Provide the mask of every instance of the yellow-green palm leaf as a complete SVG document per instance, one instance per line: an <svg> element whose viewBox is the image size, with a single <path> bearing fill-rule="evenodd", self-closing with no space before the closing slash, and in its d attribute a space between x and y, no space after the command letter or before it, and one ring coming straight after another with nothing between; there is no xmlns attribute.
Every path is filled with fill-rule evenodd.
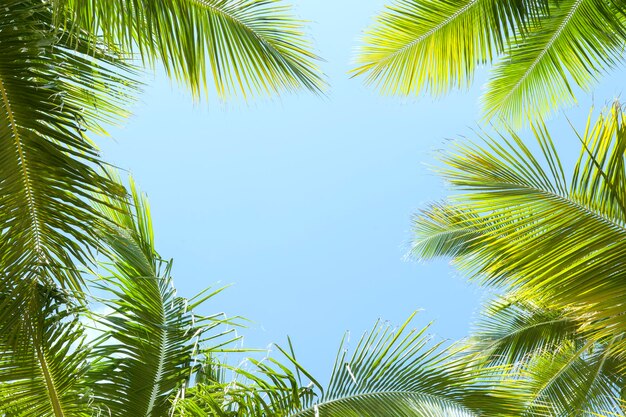
<svg viewBox="0 0 626 417"><path fill-rule="evenodd" d="M3 3L0 13L0 120L0 283L3 293L0 303L0 320L3 333L21 323L27 325L21 318L32 315L36 317L41 307L36 300L36 289L41 285L51 288L59 287L66 291L78 291L84 288L78 268L89 258L85 248L98 246L96 232L99 216L88 203L99 195L117 196L124 190L96 171L101 164L97 150L85 133L86 129L99 130L102 123L110 121L123 114L122 105L129 93L126 66L113 54L96 46L94 36L81 31L70 34L54 28L52 11L46 2L9 0Z"/></svg>
<svg viewBox="0 0 626 417"><path fill-rule="evenodd" d="M367 30L360 48L354 73L365 76L366 82L374 84L384 93L411 95L426 92L441 94L452 88L463 88L469 86L477 66L498 60L482 100L484 117L518 125L524 122L527 116L534 118L548 113L559 106L575 101L573 90L576 85L587 90L598 77L622 61L623 44L626 38L626 5L609 0L544 0L540 1L506 0L397 0L378 16L375 24Z"/></svg>
<svg viewBox="0 0 626 417"><path fill-rule="evenodd" d="M616 105L581 134L582 148L581 155L568 181L550 135L543 124L535 125L534 132L542 152L534 154L513 132L498 139L485 138L485 145L459 146L455 153L446 156L443 174L461 193L453 197L449 207L428 210L417 219L415 254L420 257L453 255L460 268L483 282L516 290L522 299L535 300L546 307L573 311L584 323L583 327L600 340L626 333L625 308L621 301L626 295L624 280L626 273L626 205L624 199L626 128L621 109ZM625 351L626 346L621 339L615 342L615 349Z"/></svg>

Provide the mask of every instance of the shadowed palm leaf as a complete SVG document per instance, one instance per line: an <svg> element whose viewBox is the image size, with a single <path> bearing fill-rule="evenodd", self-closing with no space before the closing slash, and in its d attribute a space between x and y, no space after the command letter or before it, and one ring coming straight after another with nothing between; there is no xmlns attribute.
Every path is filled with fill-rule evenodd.
<svg viewBox="0 0 626 417"><path fill-rule="evenodd" d="M94 233L99 219L87 201L97 199L91 194L112 196L121 195L123 189L97 173L94 168L101 164L96 149L83 132L87 128L98 129L100 123L109 121L122 113L119 103L126 98L126 78L114 71L116 67L124 68L117 58L93 46L94 38L82 32L70 36L52 27L52 10L43 2L8 0L0 11L0 45L3 57L0 63L0 164L0 259L2 295L0 318L3 333L27 322L22 319L32 314L36 315L43 307L37 303L36 291L39 285L56 286L72 291L82 290L83 284L77 268L87 257L85 246L97 246L97 238Z"/></svg>
<svg viewBox="0 0 626 417"><path fill-rule="evenodd" d="M620 412L620 397L624 384L619 352L614 349L617 338L600 341L586 338L585 332L580 331L580 327L586 320L572 316L572 312L551 310L526 301L517 300L513 295L490 303L485 309L466 351L477 355L482 371L500 376L499 388L505 392L511 389L516 390L525 404L520 416L592 416Z"/></svg>
<svg viewBox="0 0 626 417"><path fill-rule="evenodd" d="M540 307L533 303L516 300L514 296L510 295L505 298L493 300L484 307L479 321L469 342L471 350L484 357L489 366L502 365L509 365L514 366L525 361L534 356L557 349L564 343L583 339L583 334L578 330L584 321L569 315L563 311L549 309Z"/></svg>

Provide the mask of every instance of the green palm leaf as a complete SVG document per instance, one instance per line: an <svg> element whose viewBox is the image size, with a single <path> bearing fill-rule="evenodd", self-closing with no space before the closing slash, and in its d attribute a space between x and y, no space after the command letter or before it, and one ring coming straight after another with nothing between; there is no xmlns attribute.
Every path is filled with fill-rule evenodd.
<svg viewBox="0 0 626 417"><path fill-rule="evenodd" d="M436 416L472 416L490 413L494 415L519 412L521 408L520 393L514 390L505 393L494 386L496 373L478 372L476 360L455 348L442 348L440 343L431 344L426 333L428 327L418 330L409 328L412 317L405 324L397 329L379 322L359 340L351 355L347 351L347 338L342 341L327 390L323 389L296 361L292 353L282 351L292 364L292 369L275 361L252 362L257 366L257 372L236 369L237 378L232 384L216 385L202 384L194 388L188 400L181 402L180 415L226 415L230 412L240 415L275 416L409 416L413 417ZM302 373L312 382L305 386L299 381Z"/></svg>
<svg viewBox="0 0 626 417"><path fill-rule="evenodd" d="M625 129L621 110L616 105L608 116L601 116L595 124L590 124L582 136L583 148L571 180L567 182L561 163L545 126L535 125L534 132L543 154L543 159L539 158L513 134L510 140L502 136L498 142L487 137L485 146L460 146L456 154L446 157L443 173L455 187L463 192L453 198L454 212L467 212L457 224L454 216L446 218L440 226L447 229L472 229L471 242L460 241L449 243L453 247L472 247L469 251L462 253L456 259L461 268L484 282L518 290L519 297L537 301L548 308L573 310L576 317L584 318L586 328L601 338L609 338L626 330L623 320L624 308L620 301L626 294L623 282L626 233L623 196ZM420 249L428 246L429 234L417 236L417 254L437 254ZM433 229L432 221L444 217L426 217L426 228L419 219L419 233ZM624 348L623 342L615 342Z"/></svg>
<svg viewBox="0 0 626 417"><path fill-rule="evenodd" d="M463 88L470 85L477 66L491 63L499 57L482 100L485 119L501 119L510 124L519 125L529 118L535 119L562 105L574 102L574 85L588 90L595 80L623 60L623 45L626 38L626 9L623 3L607 0L526 1L496 0L397 0L378 16L374 25L366 31L353 74L364 75L367 83L374 84L384 93L407 95L429 92L436 95L454 88Z"/></svg>
<svg viewBox="0 0 626 417"><path fill-rule="evenodd" d="M366 75L366 81L376 85L384 93L408 95L428 91L438 95L454 87L461 88L470 85L477 64L489 62L500 53L516 29L531 27L537 16L548 2L533 2L510 0L425 0L421 1L397 0L376 18L376 22L366 33L357 59L358 67L352 71L356 75Z"/></svg>
<svg viewBox="0 0 626 417"><path fill-rule="evenodd" d="M121 102L126 99L128 79L115 68L126 68L116 57L98 48L94 37L79 31L72 36L52 26L52 10L43 2L8 0L0 11L0 45L3 57L0 63L0 210L0 278L4 293L0 310L1 331L10 331L13 325L26 324L25 316L36 315L42 307L37 303L36 290L39 285L56 286L68 291L81 291L84 285L76 267L87 260L86 246L97 246L97 238L94 233L99 217L89 205L92 195L119 195L124 191L94 169L101 164L96 149L83 132L88 128L94 130L103 122L108 122L121 112ZM99 110L104 110L106 115L101 117Z"/></svg>
<svg viewBox="0 0 626 417"><path fill-rule="evenodd" d="M85 342L84 328L78 320L80 309L66 306L67 301L43 287L39 287L42 309L39 322L33 323L31 331L32 339L22 339L20 343L15 343L4 334L0 335L0 415L18 417L36 416L49 417L90 416L89 400L89 388L85 383L85 375L88 369L87 358L89 349Z"/></svg>
<svg viewBox="0 0 626 417"><path fill-rule="evenodd" d="M522 373L522 378L512 382L525 387L531 394L531 400L525 413L528 416L593 416L602 413L621 412L619 396L622 384L619 374L615 373L614 361L610 358L611 348L590 342L581 346L569 343L563 343L555 352L549 352L533 357L530 364Z"/></svg>
<svg viewBox="0 0 626 417"><path fill-rule="evenodd" d="M626 30L623 19L616 18L620 13L614 2L599 0L569 0L551 3L549 16L528 35L512 42L506 53L494 68L493 77L486 87L487 91L483 99L485 118L500 117L520 125L528 114L534 118L538 115L548 114L553 109L575 101L572 83L587 90L599 76L613 68L621 61Z"/></svg>
<svg viewBox="0 0 626 417"><path fill-rule="evenodd" d="M505 298L497 299L489 303L483 310L471 338L471 350L484 357L490 366L504 364L513 365L538 355L558 349L565 343L580 340L583 336L579 329L583 321L572 316L563 311L543 308L531 302L517 300L513 295L509 295Z"/></svg>
<svg viewBox="0 0 626 417"><path fill-rule="evenodd" d="M207 91L207 79L212 77L219 95L225 97L238 93L247 94L270 94L282 91L292 91L302 87L315 92L321 91L326 87L316 63L317 57L311 50L311 45L303 33L303 22L293 17L288 6L280 0L176 0L172 1L156 0L131 1L127 0L55 0L58 10L67 13L78 27L86 28L90 33L101 33L108 45L121 45L125 51L137 51L144 62L161 61L169 75L188 84L195 96Z"/></svg>
<svg viewBox="0 0 626 417"><path fill-rule="evenodd" d="M162 260L155 251L149 208L146 201L131 184L133 201L110 200L100 208L111 223L111 228L102 237L110 248L112 264L108 268L111 275L102 279L98 286L113 297L102 302L112 310L111 314L95 318L103 332L91 356L94 360L90 374L91 384L98 387L93 396L94 403L104 414L114 416L169 416L172 400L190 383L206 355L220 351L233 340L229 335L233 330L219 330L227 321L219 315L204 317L194 315L193 308L213 295L209 294L190 300L178 296L172 284L171 263ZM209 347L203 346L209 339L213 344Z"/></svg>

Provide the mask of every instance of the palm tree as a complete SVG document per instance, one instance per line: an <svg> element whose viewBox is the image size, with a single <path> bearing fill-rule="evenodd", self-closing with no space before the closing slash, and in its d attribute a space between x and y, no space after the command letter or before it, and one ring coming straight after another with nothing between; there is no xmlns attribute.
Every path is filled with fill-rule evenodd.
<svg viewBox="0 0 626 417"><path fill-rule="evenodd" d="M481 65L495 63L482 100L484 119L501 119L515 126L548 113L555 108L575 101L574 86L589 90L597 78L623 61L623 45L626 38L626 6L622 1L602 0L549 0L527 1L491 0L394 0L365 33L353 74L366 76L367 83L376 85L383 93L409 95L427 92L437 95L454 88L467 88L471 83L476 69Z"/></svg>
<svg viewBox="0 0 626 417"><path fill-rule="evenodd" d="M626 125L621 106L617 103L594 123L590 119L584 132L577 134L582 149L569 180L546 126L541 122L531 126L537 145L536 149L529 148L511 131L498 134L497 138L482 133L482 144L459 145L443 158L444 166L440 171L458 192L446 202L431 205L416 217L413 256L423 259L450 255L461 270L480 283L494 286L514 297L558 316L553 320L546 320L547 328L530 326L533 331L543 330L547 332L501 341L499 355L519 360L519 355L511 353L525 344L528 371L547 384L556 367L563 366L560 375L569 375L569 390L561 389L562 401L575 394L575 386L589 387L583 393L592 394L598 376L613 381L613 385L599 385L601 399L623 397L626 324L623 298L626 294L623 260L626 231L626 164ZM536 355L530 354L536 341L562 334L574 332L576 339L553 344ZM622 412L620 404L613 402L602 406ZM576 364L587 367L587 371L568 367ZM589 407L598 413L597 404Z"/></svg>

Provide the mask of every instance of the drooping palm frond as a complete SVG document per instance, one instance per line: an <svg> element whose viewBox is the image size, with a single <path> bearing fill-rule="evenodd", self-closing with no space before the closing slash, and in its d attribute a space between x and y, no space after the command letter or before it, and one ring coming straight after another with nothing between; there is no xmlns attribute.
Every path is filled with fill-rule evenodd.
<svg viewBox="0 0 626 417"><path fill-rule="evenodd" d="M461 193L452 198L453 212L467 212L458 227L464 231L471 220L471 251L459 255L456 260L461 268L484 282L516 289L522 299L537 300L548 308L575 310L575 316L585 320L584 326L599 338L609 338L626 331L622 299L626 294L623 277L626 271L623 259L626 254L626 236L623 194L623 166L626 131L620 107L614 106L608 115L600 117L594 125L590 123L581 138L583 149L571 180L567 182L560 160L544 124L534 126L534 134L542 150L543 159L539 158L511 132L511 138L501 137L499 142L487 137L484 146L460 146L455 153L446 157L443 174ZM434 230L431 222L441 217L429 216L426 221L428 228L420 226L419 232ZM454 216L441 223L442 228L455 229ZM431 237L427 234L416 237L427 246ZM419 242L415 247L425 254L435 253L422 250ZM461 241L450 244L458 246Z"/></svg>
<svg viewBox="0 0 626 417"><path fill-rule="evenodd" d="M598 77L614 67L621 61L626 37L626 25L617 2L601 0L565 0L551 3L548 17L529 34L514 41L494 69L492 78L487 85L483 101L485 118L500 117L519 125L529 116L545 115L562 105L575 102L573 84L587 90Z"/></svg>
<svg viewBox="0 0 626 417"><path fill-rule="evenodd" d="M67 300L43 286L39 286L42 310L38 321L30 324L32 339L23 339L17 344L5 334L0 334L0 414L4 416L19 417L37 416L48 417L91 416L89 404L90 387L85 384L85 377L88 367L87 360L89 349L85 342L84 329L78 318L79 309L67 304Z"/></svg>
<svg viewBox="0 0 626 417"><path fill-rule="evenodd" d="M196 96L207 91L207 79L212 77L219 95L225 97L235 94L270 94L285 90L291 91L302 87L314 92L321 92L326 87L316 62L318 58L311 50L311 45L303 32L303 22L293 17L289 7L281 0L139 0L53 0L61 14L70 16L72 23L93 33L101 33L107 44L120 45L126 51L136 51L146 63L159 59L170 76L186 83Z"/></svg>
<svg viewBox="0 0 626 417"><path fill-rule="evenodd" d="M207 354L228 350L224 346L233 342L232 331L221 327L229 321L219 315L204 317L193 314L193 308L215 294L203 295L191 300L178 296L172 284L171 263L161 259L155 250L149 208L145 199L137 192L131 181L132 202L112 199L100 208L110 221L110 228L101 237L110 247L112 265L105 265L111 276L102 277L98 286L112 297L102 301L113 313L95 318L102 332L91 356L93 363L88 377L95 387L93 401L103 415L120 416L168 416L174 399L190 382ZM202 345L211 340L211 346Z"/></svg>
<svg viewBox="0 0 626 417"><path fill-rule="evenodd" d="M31 315L37 316L36 290L39 285L56 286L68 291L80 291L83 287L77 268L87 257L85 247L98 245L94 230L99 217L89 205L90 195L119 195L123 190L94 169L101 164L96 149L84 133L85 128L96 129L100 123L109 121L122 111L121 103L126 97L129 79L115 69L125 67L118 59L93 45L94 37L79 30L71 36L52 25L52 10L45 2L9 0L2 4L0 12L0 46L2 53L0 64L0 251L0 283L3 292L0 313L1 331L6 332L15 324L28 326L22 318Z"/></svg>
<svg viewBox="0 0 626 417"><path fill-rule="evenodd" d="M483 100L483 109L485 119L502 118L508 123L519 125L528 119L547 114L558 106L574 102L573 85L588 89L599 76L623 61L623 45L626 38L626 7L623 3L609 0L527 1L519 0L397 0L377 17L376 22L366 33L357 60L357 67L353 73L366 76L366 82L374 84L384 93L408 95L426 92L440 94L452 88L463 88L470 84L477 65L490 63L500 55L500 60L494 69Z"/></svg>
<svg viewBox="0 0 626 417"><path fill-rule="evenodd" d="M537 18L547 6L547 1L503 0L421 0L397 0L376 18L376 22L366 33L357 58L357 68L352 72L356 75L366 75L367 82L376 85L384 93L409 95L427 91L437 94L443 93L454 87L463 88L470 84L476 67L480 64L489 62L502 52L510 37L519 29L533 26Z"/></svg>

